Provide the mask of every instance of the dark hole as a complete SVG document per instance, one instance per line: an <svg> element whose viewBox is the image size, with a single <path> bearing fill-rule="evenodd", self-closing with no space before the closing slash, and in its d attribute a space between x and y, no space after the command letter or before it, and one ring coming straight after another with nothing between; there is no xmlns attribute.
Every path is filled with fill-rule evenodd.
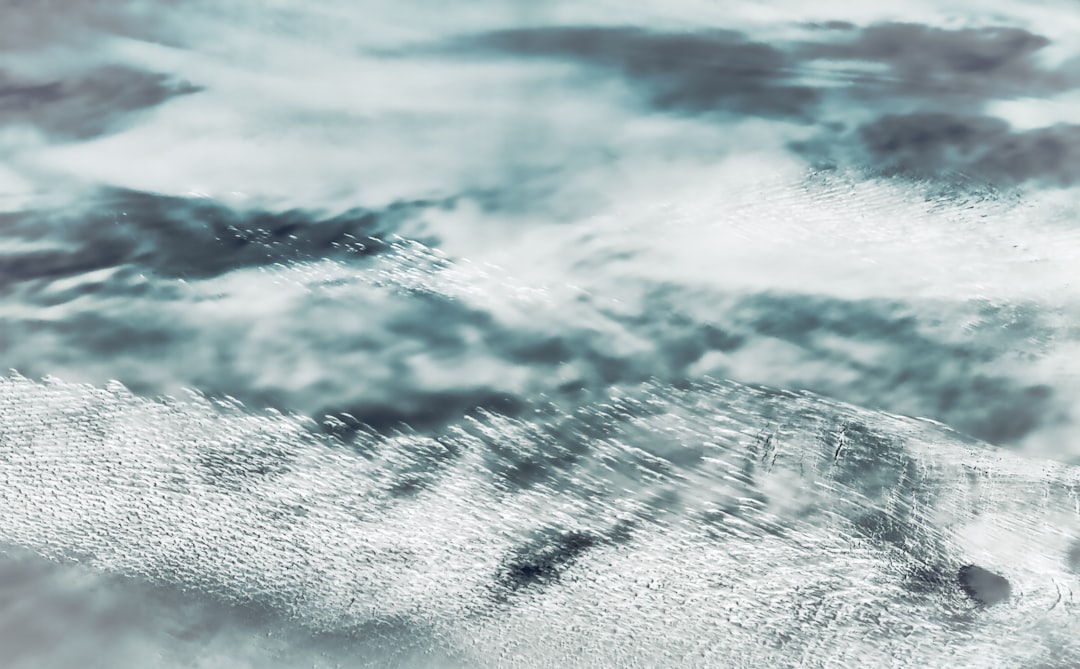
<svg viewBox="0 0 1080 669"><path fill-rule="evenodd" d="M1006 599L1011 595L1011 585L1007 579L981 567L974 565L965 565L958 570L958 580L965 593L975 601L988 606L993 605Z"/></svg>
<svg viewBox="0 0 1080 669"><path fill-rule="evenodd" d="M294 223L288 223L272 230L273 236L280 238L294 233L300 230L301 225Z"/></svg>
<svg viewBox="0 0 1080 669"><path fill-rule="evenodd" d="M512 589L517 589L528 585L548 583L558 578L561 571L597 543L597 538L589 533L574 531L556 536L546 541L542 541L519 550L506 567L502 580L504 585Z"/></svg>

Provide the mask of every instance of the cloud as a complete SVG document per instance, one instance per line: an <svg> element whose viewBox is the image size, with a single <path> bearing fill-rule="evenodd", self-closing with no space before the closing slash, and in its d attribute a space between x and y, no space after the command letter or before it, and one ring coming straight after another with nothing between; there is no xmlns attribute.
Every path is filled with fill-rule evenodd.
<svg viewBox="0 0 1080 669"><path fill-rule="evenodd" d="M554 26L497 30L454 40L452 49L461 52L490 52L528 58L561 59L619 75L656 109L691 114L722 112L804 120L820 113L819 103L827 98L851 101L852 97L871 108L883 103L934 108L963 104L977 107L990 100L1061 92L1080 84L1080 67L1071 61L1059 69L1047 69L1039 60L1051 40L1023 29L1010 27L949 29L913 23L880 23L861 28L841 20L810 25L821 36L817 41L763 44L738 31L658 32L636 27ZM828 85L808 82L827 75Z"/></svg>
<svg viewBox="0 0 1080 669"><path fill-rule="evenodd" d="M27 280L63 278L97 270L128 265L166 277L203 278L219 275L240 268L329 257L358 258L380 252L385 247L380 238L398 231L400 224L420 212L446 203L421 201L397 203L379 211L356 209L326 219L300 209L274 213L258 210L238 210L211 199L170 197L123 190L105 190L88 210L72 212L32 211L0 215L0 226L8 240L22 239L31 245L0 255L0 284L8 285Z"/></svg>
<svg viewBox="0 0 1080 669"><path fill-rule="evenodd" d="M4 27L0 32L0 51L37 51L47 47L62 45L83 46L97 38L108 35L124 35L142 37L161 37L162 17L166 11L183 4L188 0L84 0L75 3L65 0L0 0L0 13L3 17Z"/></svg>
<svg viewBox="0 0 1080 669"><path fill-rule="evenodd" d="M964 103L978 105L988 100L1021 96L1044 95L1069 89L1080 83L1080 70L1045 70L1039 63L1039 52L1051 44L1050 39L1019 28L969 28L953 30L911 23L882 23L843 33L851 38L836 42L804 44L799 50L804 57L879 64L887 68L882 75L853 77L847 90L858 98L873 99L906 96L916 98L923 104L935 107Z"/></svg>
<svg viewBox="0 0 1080 669"><path fill-rule="evenodd" d="M526 57L562 59L621 75L631 86L638 88L650 105L664 111L692 114L722 112L788 118L806 118L819 97L814 90L791 82L788 69L792 64L784 52L766 44L751 42L742 33L720 30L680 33L662 33L634 27L597 27L570 26L498 30L456 40L452 49L461 52L491 52Z"/></svg>
<svg viewBox="0 0 1080 669"><path fill-rule="evenodd" d="M597 298L528 306L531 319L520 323L499 309L483 310L466 298L399 287L383 280L376 263L344 265L329 261L266 273L250 268L177 286L171 279L141 276L129 267L103 276L90 272L31 291L14 291L3 315L9 340L2 348L2 363L33 375L48 373L100 383L114 377L145 394L175 393L181 385L237 397L249 404L287 408L316 416L346 413L379 430L393 429L401 422L422 430L436 430L481 407L513 416L538 396L571 408L612 388L650 381L676 384L705 375L805 389L892 412L931 417L996 444L1012 444L1050 424L1063 399L1012 355L1053 327L1035 306L1023 314L955 301L939 305L906 301L836 299L800 294L694 294L674 286L644 286L641 298L614 312ZM966 336L961 325L976 318L984 321L977 336ZM442 273L432 272L423 280L438 288ZM422 266L404 266L400 272L427 272Z"/></svg>
<svg viewBox="0 0 1080 669"><path fill-rule="evenodd" d="M1064 125L1017 135L998 119L979 116L990 102L1023 96L1038 97L1066 91L1080 85L1080 64L1072 59L1055 69L1042 59L1052 40L1027 30L1009 27L949 29L913 23L879 23L860 28L840 21L813 24L813 41L761 43L737 31L659 32L636 27L554 26L497 30L455 39L453 51L568 62L584 67L590 85L601 75L618 78L639 94L650 108L709 121L728 121L734 114L798 121L814 120L820 130L818 137L795 139L790 148L820 164L859 165L888 173L905 172L931 177L959 172L1005 185L1030 181L1066 186L1077 181L1075 132Z"/></svg>
<svg viewBox="0 0 1080 669"><path fill-rule="evenodd" d="M828 66L834 76L824 107L824 116L843 124L824 126L816 139L792 142L791 149L821 165L857 165L880 173L932 179L962 177L1003 186L1027 182L1042 186L1069 186L1079 179L1077 126L1062 124L1018 132L988 110L1009 100L1025 99L1031 107L1038 100L1080 88L1080 60L1066 57L1056 66L1043 56L1053 44L1050 39L1023 29L1007 27L949 29L910 23L881 23L855 30L845 30L829 40L804 44L794 49L804 57L809 70Z"/></svg>
<svg viewBox="0 0 1080 669"><path fill-rule="evenodd" d="M722 369L744 380L783 380L783 386L805 388L865 406L877 406L892 412L931 417L993 444L1014 444L1049 421L1056 407L1053 389L1028 379L1021 368L1009 363L1008 356L1044 326L1036 308L1028 308L1020 321L1013 310L959 303L938 307L955 313L940 320L933 305L881 300L840 300L808 295L766 293L742 297L723 318L731 337L738 337L740 345L725 356ZM940 323L962 321L965 317L983 321L979 337L965 337Z"/></svg>
<svg viewBox="0 0 1080 669"><path fill-rule="evenodd" d="M955 172L962 172L1000 184L1013 184L1029 181L1066 186L1080 182L1080 126L1064 124L1015 133L1007 122L991 117L957 115L941 112L926 112L900 115L886 115L859 128L859 136L872 159L887 172L935 176Z"/></svg>
<svg viewBox="0 0 1080 669"><path fill-rule="evenodd" d="M2 217L5 301L0 310L5 329L0 366L99 384L115 378L144 394L176 393L184 385L312 415L347 412L384 430L406 421L419 429L437 429L480 407L513 414L539 396L567 407L590 401L610 387L630 386L652 379L673 385L706 375L818 392L892 412L929 416L998 443L1017 443L1054 425L1056 413L1076 396L1060 379L1071 367L1062 324L1054 320L1053 301L1067 298L1074 262L1056 224L997 203L935 202L914 188L838 182L823 174L821 181L763 186L711 178L709 190L672 193L683 206L624 211L615 217L523 229L472 212L468 229L454 213L441 224L421 228L413 218L445 215L437 201L324 219L298 210L275 216L198 198L171 198L119 191L103 194L84 212L9 214ZM412 228L439 238L441 253L422 244L372 244L353 253L337 244L352 237L406 234ZM1039 357L1041 369L1014 357L1019 350ZM501 226L497 240L479 232Z"/></svg>
<svg viewBox="0 0 1080 669"><path fill-rule="evenodd" d="M75 33L84 33L90 28L117 29L123 25L122 12L118 10L122 4L91 1L76 3L41 2L32 0L0 0L0 10L3 14L5 27L0 33L0 50L36 49L61 37L73 37Z"/></svg>
<svg viewBox="0 0 1080 669"><path fill-rule="evenodd" d="M52 138L64 140L86 140L116 129L134 113L157 106L176 96L199 92L199 88L187 83L173 81L167 76L119 66L104 66L57 80L35 81L22 79L0 71L0 126L20 124L34 126Z"/></svg>
<svg viewBox="0 0 1080 669"><path fill-rule="evenodd" d="M852 22L840 20L832 20L823 22L807 24L807 27L814 30L835 31L846 31L855 30L857 26Z"/></svg>

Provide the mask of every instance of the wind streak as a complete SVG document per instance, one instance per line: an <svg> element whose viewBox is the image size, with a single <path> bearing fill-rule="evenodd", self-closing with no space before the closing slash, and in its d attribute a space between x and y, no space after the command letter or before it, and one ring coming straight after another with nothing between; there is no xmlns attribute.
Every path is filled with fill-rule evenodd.
<svg viewBox="0 0 1080 669"><path fill-rule="evenodd" d="M381 626L409 630L410 644L473 666L992 666L1073 665L1080 657L1072 593L1080 587L1072 571L1080 478L1075 468L1018 458L965 439L943 427L828 401L815 396L711 381L678 389L652 383L570 413L539 405L525 420L484 413L434 438L404 433L391 437L271 412L251 413L235 403L194 395L187 400L139 398L117 384L102 388L14 376L0 380L0 540L108 572L196 589L218 598L276 610L315 630L359 635Z"/></svg>

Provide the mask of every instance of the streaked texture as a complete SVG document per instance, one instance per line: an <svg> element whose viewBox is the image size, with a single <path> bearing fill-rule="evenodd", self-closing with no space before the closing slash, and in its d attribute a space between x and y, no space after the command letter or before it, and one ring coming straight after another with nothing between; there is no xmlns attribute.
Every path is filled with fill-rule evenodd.
<svg viewBox="0 0 1080 669"><path fill-rule="evenodd" d="M117 386L103 389L15 378L3 382L2 408L6 423L0 458L20 465L4 469L4 536L53 557L77 559L102 569L205 590L241 604L269 606L318 631L367 631L386 624L402 655L437 655L467 666L700 666L769 664L787 666L984 664L1056 662L1077 653L1072 593L1080 584L1069 568L1070 541L1057 529L1076 522L1080 478L1075 471L973 445L936 426L801 395L715 382L674 391L650 384L608 403L565 413L539 406L529 422L486 415L437 437L354 433L348 444L316 435L307 421L275 414L252 415L210 400L148 402ZM1006 602L988 586L964 577L975 567L1008 581ZM369 659L380 667L394 658Z"/></svg>

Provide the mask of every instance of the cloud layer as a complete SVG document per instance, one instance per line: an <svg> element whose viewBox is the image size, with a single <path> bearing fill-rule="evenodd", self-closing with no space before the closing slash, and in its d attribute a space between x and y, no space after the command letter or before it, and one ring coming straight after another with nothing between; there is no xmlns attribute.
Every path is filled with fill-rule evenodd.
<svg viewBox="0 0 1080 669"><path fill-rule="evenodd" d="M958 105L978 107L992 99L1022 96L1042 96L1074 88L1080 81L1080 69L1073 67L1048 69L1039 62L1040 51L1051 44L1049 39L1022 29L1006 27L946 29L924 25L903 23L883 23L842 31L835 40L804 44L799 50L805 58L826 59L852 64L867 63L882 67L871 75L853 78L848 88L855 98L873 101L884 99L897 105L897 98L908 98L921 107L954 108Z"/></svg>
<svg viewBox="0 0 1080 669"><path fill-rule="evenodd" d="M189 84L174 82L168 77L117 66L106 66L79 73L64 79L44 81L25 80L0 72L0 127L11 125L28 125L45 133L52 140L87 140L121 128L120 123L136 112L152 108L175 96L195 93L199 89Z"/></svg>
<svg viewBox="0 0 1080 669"><path fill-rule="evenodd" d="M149 14L147 4L87 4L67 19L34 4L17 9L27 40L9 39L4 48L18 56L0 80L0 143L9 149L5 173L41 192L76 192L63 207L19 208L4 215L0 275L16 306L9 308L8 366L93 380L115 376L149 394L192 385L310 412L350 411L384 427L403 421L434 427L480 406L515 412L523 397L547 392L569 403L611 385L714 374L807 387L894 410L935 416L997 442L1016 443L1058 420L1070 393L1005 361L1016 330L968 343L951 338L963 319L983 319L1007 330L1019 310L1046 332L1060 333L1061 300L1037 295L1063 283L1065 251L1025 254L1020 226L1007 227L1001 244L969 236L973 223L928 240L982 181L1037 187L1075 184L1076 132L1072 125L1018 130L985 111L994 101L1068 93L1077 83L1073 61L1034 26L941 25L884 18L764 27L736 13L727 24L600 24L601 13L561 6L528 14L491 2L492 11L375 39L361 26L350 43L350 12L328 1L304 11L276 2L258 22L254 5L221 10L188 1ZM853 195L850 206L821 205L847 187L832 185L803 199L797 186L740 191L735 174L798 170L807 160L868 173L934 178L947 193L935 211L902 210L904 199L928 197L923 189ZM659 212L643 224L627 212L665 200L705 198L711 189L736 205L689 216ZM517 303L523 294L547 295L544 313ZM942 309L956 311L949 330L933 329ZM77 63L66 50L78 43L93 56ZM311 36L327 27L325 49L311 49ZM1066 234L1041 226L1038 242ZM698 219L751 221L708 227ZM1031 280L1023 273L1052 255ZM488 258L507 270L480 270Z"/></svg>
<svg viewBox="0 0 1080 669"><path fill-rule="evenodd" d="M602 27L572 26L496 31L461 40L458 48L464 51L485 50L518 56L562 59L583 64L603 72L625 77L632 88L641 90L649 104L660 110L697 114L727 112L744 115L807 118L817 98L816 91L789 81L794 63L784 51L765 44L750 41L747 36L734 31L718 31L691 33L660 33L632 27Z"/></svg>
<svg viewBox="0 0 1080 669"><path fill-rule="evenodd" d="M927 112L904 115L887 115L860 127L859 134L871 156L886 171L930 176L957 171L1004 185L1033 181L1066 187L1080 181L1080 126L1064 125L1019 132L1012 130L1008 123L997 118L981 116L964 116L938 112Z"/></svg>

